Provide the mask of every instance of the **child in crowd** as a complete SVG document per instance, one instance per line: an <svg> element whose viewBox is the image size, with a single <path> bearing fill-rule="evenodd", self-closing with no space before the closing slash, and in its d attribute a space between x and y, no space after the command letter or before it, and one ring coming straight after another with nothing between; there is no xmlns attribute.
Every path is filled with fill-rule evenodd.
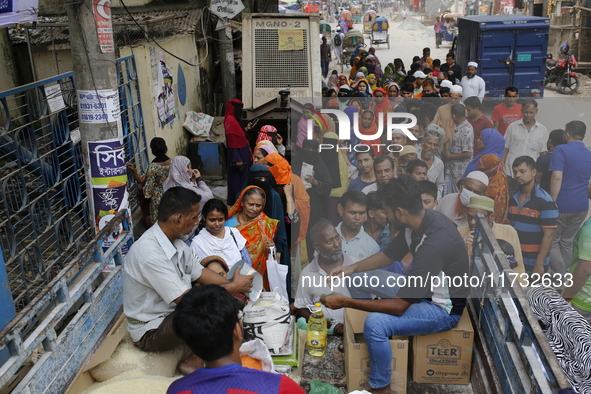
<svg viewBox="0 0 591 394"><path fill-rule="evenodd" d="M421 194L421 198L424 208L433 210L437 208L438 203L437 196L437 191L438 193L437 187L434 183L428 180L420 180L419 183L419 190Z"/></svg>

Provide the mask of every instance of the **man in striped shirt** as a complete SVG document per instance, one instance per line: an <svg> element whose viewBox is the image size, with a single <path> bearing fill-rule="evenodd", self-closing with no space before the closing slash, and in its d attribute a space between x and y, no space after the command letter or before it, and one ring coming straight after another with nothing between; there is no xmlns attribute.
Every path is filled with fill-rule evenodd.
<svg viewBox="0 0 591 394"><path fill-rule="evenodd" d="M520 156L514 160L512 167L514 178L520 187L518 191L512 196L509 202L509 211L508 218L518 234L521 246L526 273L537 273L541 275L548 270L549 254L557 224L558 210L553 198L535 182L536 166L534 159L528 156Z"/></svg>

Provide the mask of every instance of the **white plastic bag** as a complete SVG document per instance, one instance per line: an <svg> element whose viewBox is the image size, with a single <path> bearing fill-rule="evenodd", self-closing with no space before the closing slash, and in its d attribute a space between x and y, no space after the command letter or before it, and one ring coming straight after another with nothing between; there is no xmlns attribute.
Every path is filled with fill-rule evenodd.
<svg viewBox="0 0 591 394"><path fill-rule="evenodd" d="M243 321L245 330L253 337L261 339L272 354L277 354L282 346L285 344L288 332L291 326L290 311L288 301L275 292L263 292L257 301L253 303L249 303L244 309L244 316Z"/></svg>
<svg viewBox="0 0 591 394"><path fill-rule="evenodd" d="M276 260L275 247L270 247L268 258L266 262L266 267L270 288L271 290L276 292L284 298L289 299L286 287L287 287L286 280L288 272L288 266L279 264Z"/></svg>
<svg viewBox="0 0 591 394"><path fill-rule="evenodd" d="M188 111L186 114L186 118L183 127L195 136L206 138L209 138L209 133L214 120L213 117L206 114L201 113L197 113L193 111Z"/></svg>
<svg viewBox="0 0 591 394"><path fill-rule="evenodd" d="M258 338L244 343L239 348L240 356L249 356L255 359L260 360L262 367L263 371L274 372L274 364L270 353L263 341Z"/></svg>

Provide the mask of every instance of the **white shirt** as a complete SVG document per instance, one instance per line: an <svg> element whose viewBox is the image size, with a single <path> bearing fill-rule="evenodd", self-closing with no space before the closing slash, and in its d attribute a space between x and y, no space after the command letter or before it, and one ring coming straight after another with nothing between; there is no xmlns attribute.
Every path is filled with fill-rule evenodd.
<svg viewBox="0 0 591 394"><path fill-rule="evenodd" d="M309 305L319 302L321 296L330 294L332 292L339 292L347 297L351 297L345 281L345 283L335 281L334 284L340 286L335 286L331 289L331 282L327 279L327 274L318 264L318 257L315 257L301 272L294 302L295 308L305 308ZM343 309L339 309L335 310L327 308L322 304L323 312L327 318L335 319L335 323L343 323ZM343 266L349 266L359 261L344 253Z"/></svg>
<svg viewBox="0 0 591 394"><path fill-rule="evenodd" d="M199 257L201 260L210 256L218 256L224 259L230 269L237 262L242 259L240 252L246 245L246 240L237 229L230 227L224 227L224 238L219 238L211 234L206 229L202 229L197 236L194 237L191 243L191 247Z"/></svg>
<svg viewBox="0 0 591 394"><path fill-rule="evenodd" d="M368 234L367 234L362 225L357 235L348 241L345 240L342 234L341 229L342 223L339 223L336 229L342 240L342 248L343 252L357 259L362 260L379 252L380 248L376 241Z"/></svg>
<svg viewBox="0 0 591 394"><path fill-rule="evenodd" d="M430 168L428 169L427 174L429 181L433 182L437 187L437 196L438 200L442 198L444 185L445 181L444 182L445 177L444 172L444 164L442 160L436 156L434 156L434 160Z"/></svg>
<svg viewBox="0 0 591 394"><path fill-rule="evenodd" d="M172 302L192 287L191 283L200 278L202 271L199 257L180 238L171 242L161 229L158 222L149 229L134 243L125 257L123 285L123 302L125 316L147 323L143 324L129 324L128 329L134 342L138 342L147 331L158 328L166 316L175 310L176 304Z"/></svg>
<svg viewBox="0 0 591 394"><path fill-rule="evenodd" d="M541 152L547 151L548 132L545 126L536 121L528 133L522 118L510 124L506 131L505 138L506 140L505 147L508 151L505 163L506 165L506 174L513 177L512 166L515 159L524 155L529 156L536 161Z"/></svg>
<svg viewBox="0 0 591 394"><path fill-rule="evenodd" d="M473 96L477 96L482 100L485 95L485 82L480 76L476 75L470 79L468 76L464 76L461 80L460 84L463 90L462 95L465 98Z"/></svg>
<svg viewBox="0 0 591 394"><path fill-rule="evenodd" d="M368 194L372 192L376 192L378 190L378 186L377 182L375 182L371 184L362 189L362 192L367 195Z"/></svg>

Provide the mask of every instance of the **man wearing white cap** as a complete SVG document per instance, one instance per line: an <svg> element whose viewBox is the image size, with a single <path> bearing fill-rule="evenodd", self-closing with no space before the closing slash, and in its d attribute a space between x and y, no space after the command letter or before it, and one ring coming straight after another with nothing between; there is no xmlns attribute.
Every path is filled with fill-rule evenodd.
<svg viewBox="0 0 591 394"><path fill-rule="evenodd" d="M459 192L446 195L446 196L441 199L437 208L438 211L444 214L459 227L467 226L468 224L466 217L467 207L470 202L470 198L474 196L481 196L485 195L488 186L489 180L487 175L480 171L472 171L467 176L463 183L459 188Z"/></svg>
<svg viewBox="0 0 591 394"><path fill-rule="evenodd" d="M485 94L485 83L483 79L477 75L476 76L478 65L476 62L469 62L466 75L462 79L460 83L463 89L463 96L466 97L476 96L482 100Z"/></svg>
<svg viewBox="0 0 591 394"><path fill-rule="evenodd" d="M427 76L423 71L417 70L413 75L414 79L416 80L412 83L414 84L414 89L413 96L415 96L420 93L422 92L423 88L422 86L424 81Z"/></svg>

